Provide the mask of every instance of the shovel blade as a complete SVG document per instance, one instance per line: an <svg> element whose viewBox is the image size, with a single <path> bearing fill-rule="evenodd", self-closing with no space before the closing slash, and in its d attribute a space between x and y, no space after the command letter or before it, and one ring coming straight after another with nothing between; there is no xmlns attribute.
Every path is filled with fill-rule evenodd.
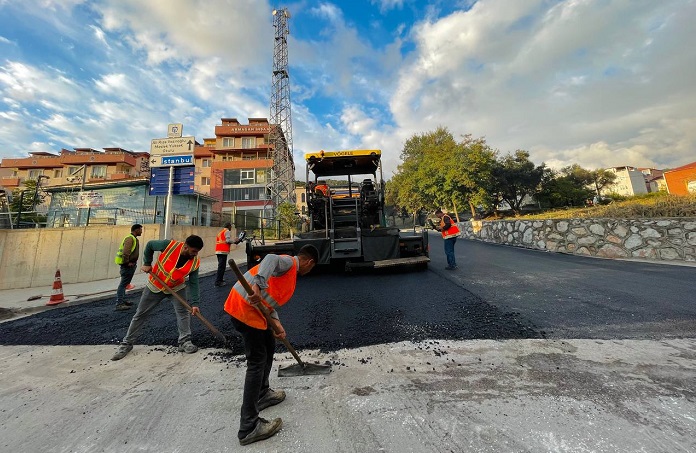
<svg viewBox="0 0 696 453"><path fill-rule="evenodd" d="M324 365L308 363L304 363L304 366L299 364L295 364L285 367L279 367L278 374L279 377L290 377L310 375L323 375L331 373L331 365Z"/></svg>

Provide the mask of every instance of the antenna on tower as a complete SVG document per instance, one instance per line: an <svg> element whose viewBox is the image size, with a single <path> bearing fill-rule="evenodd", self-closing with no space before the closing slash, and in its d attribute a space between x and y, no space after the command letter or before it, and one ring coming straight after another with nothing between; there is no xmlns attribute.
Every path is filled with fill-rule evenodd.
<svg viewBox="0 0 696 453"><path fill-rule="evenodd" d="M265 215L270 213L272 218L277 218L277 207L284 203L295 203L294 184L295 167L293 157L293 148L290 93L290 81L288 69L288 57L287 36L289 32L288 21L290 14L286 8L273 10L273 24L275 31L273 61L272 86L270 102L270 136L269 140L272 147L272 153L273 165L266 184L266 200L264 206Z"/></svg>

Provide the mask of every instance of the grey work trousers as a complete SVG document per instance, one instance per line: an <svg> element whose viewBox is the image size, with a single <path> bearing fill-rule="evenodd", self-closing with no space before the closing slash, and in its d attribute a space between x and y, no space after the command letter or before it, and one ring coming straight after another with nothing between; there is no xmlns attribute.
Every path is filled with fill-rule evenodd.
<svg viewBox="0 0 696 453"><path fill-rule="evenodd" d="M177 323L179 334L178 341L179 345L191 339L190 314L184 306L167 293L163 292L153 292L147 287L145 287L135 313L132 319L127 333L122 342L124 344L128 344L132 345L142 330L145 323L158 303L166 298L170 297L177 319ZM186 288L177 291L177 294L186 300Z"/></svg>

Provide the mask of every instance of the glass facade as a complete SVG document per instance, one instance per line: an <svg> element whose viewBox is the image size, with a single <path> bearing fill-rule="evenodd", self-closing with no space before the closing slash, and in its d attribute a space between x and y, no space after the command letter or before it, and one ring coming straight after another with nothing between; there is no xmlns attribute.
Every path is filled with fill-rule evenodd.
<svg viewBox="0 0 696 453"><path fill-rule="evenodd" d="M47 228L80 226L100 224L119 225L139 223L145 224L164 223L166 204L166 196L150 196L148 183L125 185L85 189L85 191L97 193L100 206L95 206L82 208L78 208L79 189L66 190L60 189L51 192L51 199L47 214ZM210 226L213 200L208 197L202 197L196 194L172 195L172 224Z"/></svg>

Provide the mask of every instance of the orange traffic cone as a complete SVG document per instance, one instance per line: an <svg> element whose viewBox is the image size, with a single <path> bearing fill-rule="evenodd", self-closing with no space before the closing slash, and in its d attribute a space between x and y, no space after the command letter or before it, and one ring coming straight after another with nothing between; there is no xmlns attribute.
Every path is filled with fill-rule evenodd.
<svg viewBox="0 0 696 453"><path fill-rule="evenodd" d="M62 283L61 279L60 270L58 269L55 274L52 294L49 301L46 305L54 305L59 304L66 301L63 294Z"/></svg>

